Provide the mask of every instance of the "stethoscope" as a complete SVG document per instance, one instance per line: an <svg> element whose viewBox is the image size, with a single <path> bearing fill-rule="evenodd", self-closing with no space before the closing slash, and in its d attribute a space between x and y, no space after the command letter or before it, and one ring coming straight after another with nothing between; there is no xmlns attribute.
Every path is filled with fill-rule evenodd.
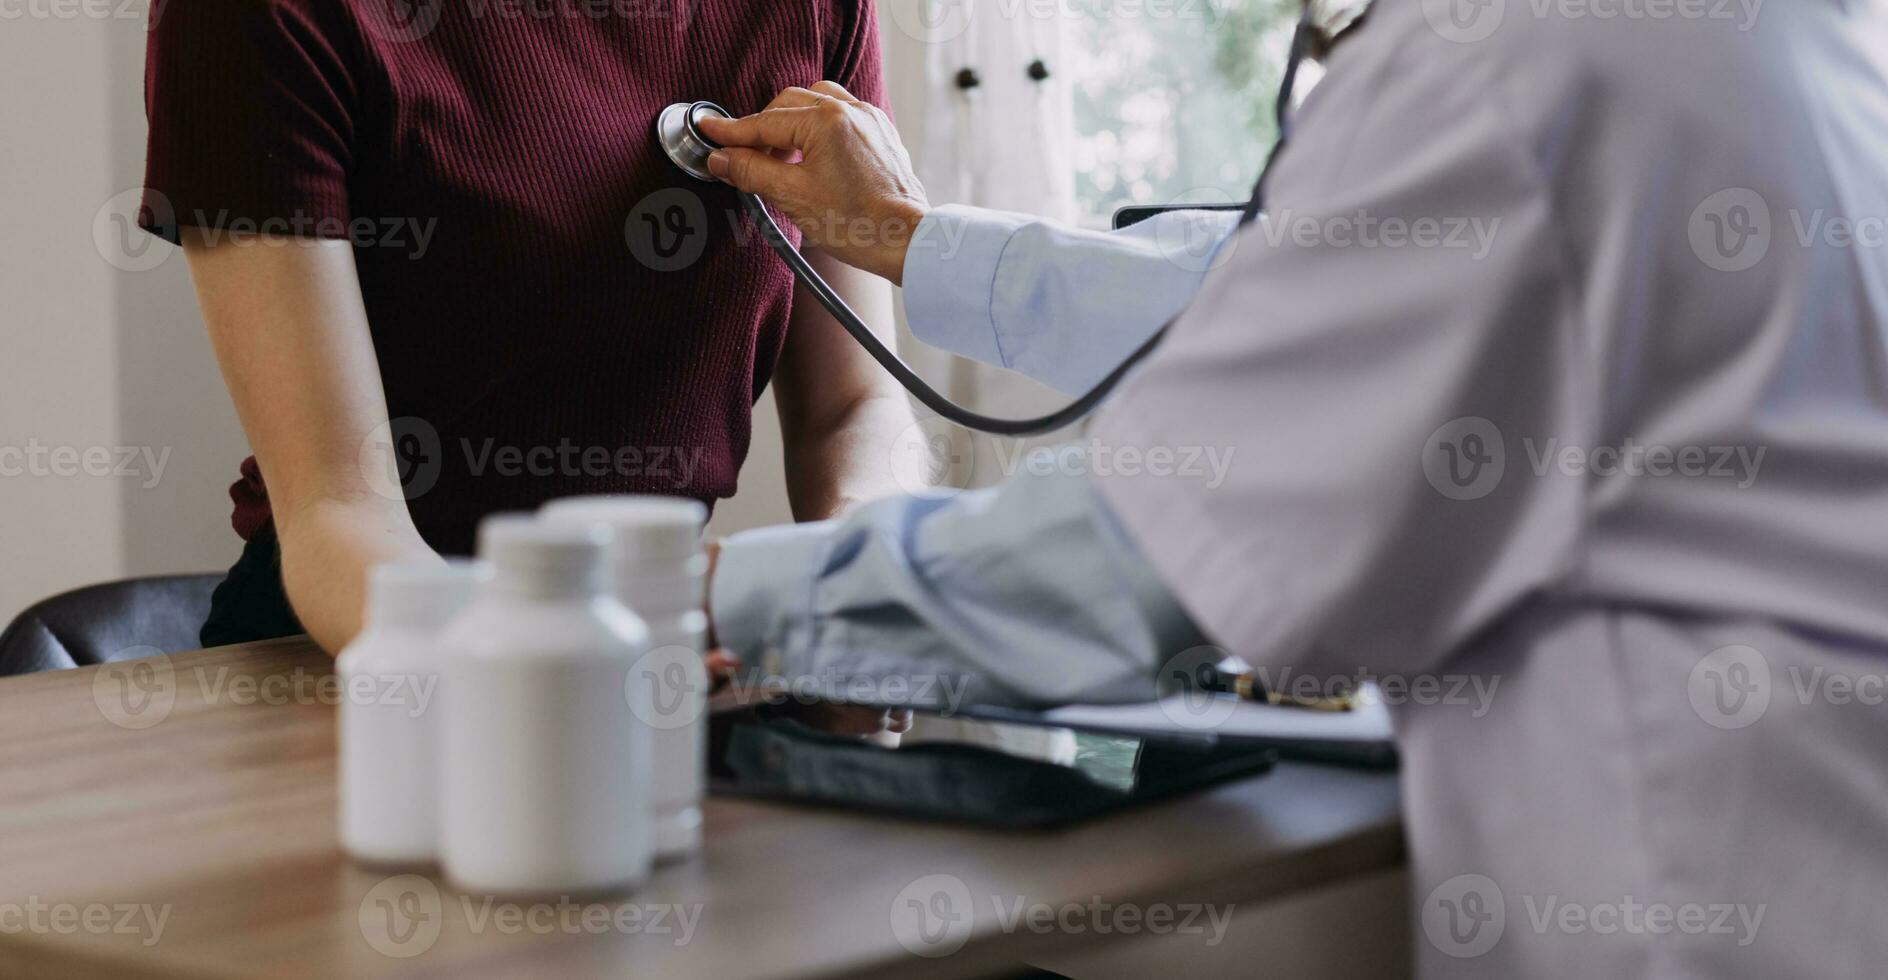
<svg viewBox="0 0 1888 980"><path fill-rule="evenodd" d="M1163 340L1172 324L1162 327L1093 388L1053 414L1027 419L1005 419L983 415L960 406L932 388L881 341L789 241L772 214L756 194L736 192L768 242L801 282L844 328L906 391L939 416L969 429L1002 436L1030 436L1066 428L1089 414ZM700 132L697 122L705 116L732 118L730 113L711 101L672 104L660 114L655 125L658 142L675 165L688 175L703 182L718 182L707 167L708 157L720 146ZM1242 228L1262 212L1266 183L1288 139L1292 95L1300 66L1309 54L1315 30L1308 13L1296 27L1275 108L1278 136L1239 223Z"/></svg>

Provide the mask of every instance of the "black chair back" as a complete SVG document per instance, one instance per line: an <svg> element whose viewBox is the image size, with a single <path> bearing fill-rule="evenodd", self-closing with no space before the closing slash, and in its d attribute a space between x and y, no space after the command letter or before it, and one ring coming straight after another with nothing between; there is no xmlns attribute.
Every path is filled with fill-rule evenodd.
<svg viewBox="0 0 1888 980"><path fill-rule="evenodd" d="M209 612L211 594L223 577L220 573L131 579L82 588L44 600L22 612L0 636L0 677L192 650L199 648L199 632Z"/></svg>

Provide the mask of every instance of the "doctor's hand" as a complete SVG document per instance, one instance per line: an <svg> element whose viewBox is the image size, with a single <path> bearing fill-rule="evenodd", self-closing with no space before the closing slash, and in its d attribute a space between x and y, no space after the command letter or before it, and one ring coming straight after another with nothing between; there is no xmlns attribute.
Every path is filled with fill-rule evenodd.
<svg viewBox="0 0 1888 980"><path fill-rule="evenodd" d="M704 135L725 147L711 155L708 167L716 177L739 189L757 194L799 226L807 241L842 262L900 284L905 256L913 232L928 210L928 200L893 124L881 109L857 99L836 83L824 80L809 88L788 88L763 112L739 119L704 118L698 123Z"/></svg>

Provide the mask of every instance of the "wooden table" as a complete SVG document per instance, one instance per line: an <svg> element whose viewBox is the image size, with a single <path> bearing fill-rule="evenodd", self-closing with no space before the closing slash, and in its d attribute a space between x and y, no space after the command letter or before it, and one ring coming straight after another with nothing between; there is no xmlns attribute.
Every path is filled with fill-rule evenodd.
<svg viewBox="0 0 1888 980"><path fill-rule="evenodd" d="M1009 833L719 798L706 806L707 853L694 862L661 869L639 893L589 906L506 908L432 883L354 867L336 846L335 713L328 660L305 641L288 640L0 681L0 976L293 977L527 977L968 976L1052 955L1084 937L1005 926L997 908L1036 905L1236 903L1242 908L1397 867L1403 857L1394 775L1287 764L1268 776L1054 833ZM912 955L914 919L896 917L953 882L973 897L946 957Z"/></svg>

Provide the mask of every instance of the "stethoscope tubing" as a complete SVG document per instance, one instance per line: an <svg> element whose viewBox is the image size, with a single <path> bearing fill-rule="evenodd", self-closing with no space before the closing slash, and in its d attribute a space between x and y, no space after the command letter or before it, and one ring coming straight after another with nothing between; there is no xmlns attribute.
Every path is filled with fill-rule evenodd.
<svg viewBox="0 0 1888 980"><path fill-rule="evenodd" d="M738 195L768 242L792 270L798 280L873 359L924 406L945 419L966 428L995 435L1019 437L1044 434L1067 428L1092 412L1139 361L1158 344L1165 327L1088 392L1054 413L1034 418L1008 419L980 414L957 404L933 388L886 346L787 239L780 226L757 195L742 192Z"/></svg>
<svg viewBox="0 0 1888 980"><path fill-rule="evenodd" d="M957 404L930 386L877 336L794 247L762 200L754 193L736 192L768 243L805 287L868 354L920 403L940 417L965 428L998 436L1023 437L1052 433L1071 426L1090 414L1164 340L1172 324L1160 328L1095 386L1058 411L1033 418L1012 419L983 415ZM1292 92L1300 64L1307 55L1313 27L1308 12L1292 38L1290 54L1276 105L1279 136L1269 155L1240 225L1255 221L1262 208L1266 183L1288 137L1288 121ZM713 103L695 103L685 115L687 138L713 149L716 145L699 132L694 122L694 108L708 107L727 114Z"/></svg>

